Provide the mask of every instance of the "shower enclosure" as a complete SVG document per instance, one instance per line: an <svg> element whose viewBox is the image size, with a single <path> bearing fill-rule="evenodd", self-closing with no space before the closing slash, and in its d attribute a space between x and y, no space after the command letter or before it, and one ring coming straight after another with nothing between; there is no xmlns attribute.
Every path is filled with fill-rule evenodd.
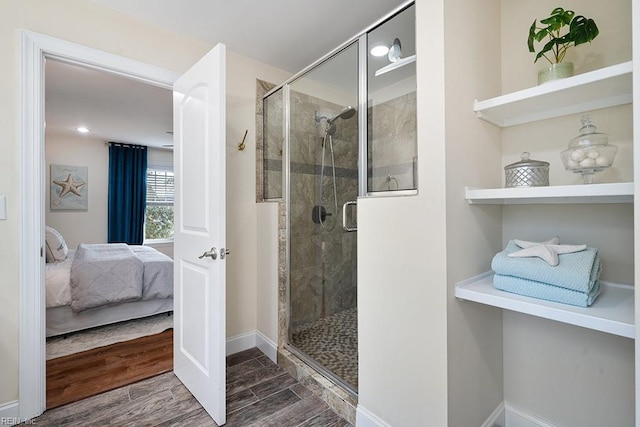
<svg viewBox="0 0 640 427"><path fill-rule="evenodd" d="M358 106L358 49L355 43L289 85L289 252L290 256L289 273L289 343L297 350L325 368L355 390L357 383L357 373L356 276L357 232L343 229L343 222L354 223L354 206L344 204L358 200L358 119L354 105Z"/></svg>
<svg viewBox="0 0 640 427"><path fill-rule="evenodd" d="M282 269L286 275L287 296L280 311L286 317L280 321L286 328L286 348L291 352L347 390L357 394L358 380L357 310L357 201L359 197L409 195L417 193L415 73L415 43L414 6L409 3L400 10L267 94L263 99L262 190L265 198L284 198L286 209L286 262ZM380 45L387 49L381 58L372 54Z"/></svg>

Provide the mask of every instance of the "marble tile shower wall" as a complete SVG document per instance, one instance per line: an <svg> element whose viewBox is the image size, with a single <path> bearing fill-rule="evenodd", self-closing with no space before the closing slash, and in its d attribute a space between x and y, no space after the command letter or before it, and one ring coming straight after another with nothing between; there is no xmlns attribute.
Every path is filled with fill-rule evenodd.
<svg viewBox="0 0 640 427"><path fill-rule="evenodd" d="M368 148L369 178L368 188L371 192L416 189L416 170L416 93L412 92L369 108L368 125L370 143ZM283 107L282 90L269 97L264 114L264 158L260 149L258 158L264 161L259 162L257 194L265 199L276 199L282 197L282 164L284 139L282 134L283 118ZM350 167L351 162L357 154L357 150L349 150L344 157L338 156L335 160ZM333 113L319 115L333 116L343 108L333 104L333 108L328 107L324 109ZM292 147L292 154L299 154L308 162L308 153L300 153L300 147ZM344 147L337 146L337 151ZM309 146L305 145L304 152ZM350 122L348 128L353 127ZM262 102L259 107L262 111Z"/></svg>
<svg viewBox="0 0 640 427"><path fill-rule="evenodd" d="M358 188L357 181L358 140L357 135L357 118L336 121L336 132L333 138L334 154L336 170L337 212L334 202L331 161L331 155L328 145L325 149L325 166L322 187L322 204L331 215L326 218L325 225L333 230L328 231L312 221L312 208L320 203L320 181L322 158L322 140L327 120L316 121L317 117L334 117L345 107L291 90L290 94L291 102L291 164L290 227L291 249L290 272L290 331L295 332L316 319L356 307L357 290L357 238L356 233L346 233L342 227L342 205L347 201L356 200Z"/></svg>
<svg viewBox="0 0 640 427"><path fill-rule="evenodd" d="M256 133L255 137L256 153L256 202L262 202L272 197L274 198L281 197L280 194L272 196L268 195L272 188L272 184L267 185L266 176L267 169L265 152L271 144L277 144L277 139L272 142L267 140L270 134L268 127L276 126L276 124L271 122L272 120L267 121L266 117L270 114L271 105L265 105L263 101L263 96L276 85L262 80L256 79L256 121L255 125ZM282 98L282 91L279 91L278 95L269 97L269 104ZM280 126L280 132L279 139L282 140L282 132ZM281 182L278 190L281 192ZM282 146L281 140L279 145ZM281 111L280 116L283 116Z"/></svg>
<svg viewBox="0 0 640 427"><path fill-rule="evenodd" d="M370 191L386 191L416 189L417 178L415 161L417 154L416 92L415 91L369 108L368 121L369 138L368 159L370 171L368 187Z"/></svg>
<svg viewBox="0 0 640 427"><path fill-rule="evenodd" d="M284 112L283 97L283 89L280 90L270 95L266 102L264 110L264 130L265 134L264 143L263 177L264 199L273 199L283 197L282 185L283 149L284 144L283 129Z"/></svg>

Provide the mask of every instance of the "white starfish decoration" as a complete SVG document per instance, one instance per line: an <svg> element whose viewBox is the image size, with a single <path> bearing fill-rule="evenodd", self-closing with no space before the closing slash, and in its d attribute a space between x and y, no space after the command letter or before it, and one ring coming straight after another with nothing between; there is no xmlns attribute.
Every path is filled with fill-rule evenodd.
<svg viewBox="0 0 640 427"><path fill-rule="evenodd" d="M70 173L65 181L52 181L61 188L60 193L57 197L61 198L67 194L72 193L78 196L82 196L79 190L79 188L86 184L83 182L78 182L74 181L72 176Z"/></svg>
<svg viewBox="0 0 640 427"><path fill-rule="evenodd" d="M556 267L559 263L559 259L558 255L577 252L587 249L585 244L579 245L563 245L557 244L560 240L556 237L544 242L531 242L514 239L514 243L523 249L518 251L508 254L509 257L539 257L550 265Z"/></svg>
<svg viewBox="0 0 640 427"><path fill-rule="evenodd" d="M514 243L521 248L526 248L539 245L558 245L559 243L559 238L558 236L554 236L554 237L548 240L541 242L535 242L527 241L516 239L514 239Z"/></svg>

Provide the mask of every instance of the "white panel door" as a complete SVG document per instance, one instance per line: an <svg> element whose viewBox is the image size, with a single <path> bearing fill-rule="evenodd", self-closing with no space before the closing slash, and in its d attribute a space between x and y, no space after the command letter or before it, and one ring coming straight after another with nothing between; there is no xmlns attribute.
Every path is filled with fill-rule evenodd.
<svg viewBox="0 0 640 427"><path fill-rule="evenodd" d="M175 182L174 283L174 372L219 426L225 423L225 235L225 45L219 44L174 83L174 158Z"/></svg>

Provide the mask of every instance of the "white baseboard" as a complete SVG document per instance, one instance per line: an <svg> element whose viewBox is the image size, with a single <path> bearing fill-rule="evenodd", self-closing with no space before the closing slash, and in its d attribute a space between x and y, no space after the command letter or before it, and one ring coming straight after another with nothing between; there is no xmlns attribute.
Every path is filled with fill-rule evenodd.
<svg viewBox="0 0 640 427"><path fill-rule="evenodd" d="M10 426L19 424L28 420L22 419L19 416L19 402L16 400L0 405L0 426Z"/></svg>
<svg viewBox="0 0 640 427"><path fill-rule="evenodd" d="M481 427L558 427L558 426L540 417L522 409L508 402L502 402L483 424Z"/></svg>
<svg viewBox="0 0 640 427"><path fill-rule="evenodd" d="M277 345L262 333L258 331L252 331L227 338L226 343L226 355L234 354L246 350L257 347L271 359L275 364L277 359Z"/></svg>
<svg viewBox="0 0 640 427"><path fill-rule="evenodd" d="M256 347L256 331L251 331L227 338L226 343L226 356L233 354Z"/></svg>
<svg viewBox="0 0 640 427"><path fill-rule="evenodd" d="M259 331L256 331L256 346L264 353L275 363L277 363L277 345L271 340Z"/></svg>
<svg viewBox="0 0 640 427"><path fill-rule="evenodd" d="M482 427L506 427L505 414L505 406L503 401L498 406L493 412L481 426Z"/></svg>
<svg viewBox="0 0 640 427"><path fill-rule="evenodd" d="M549 421L507 402L505 402L506 427L558 427L557 425L552 423Z"/></svg>
<svg viewBox="0 0 640 427"><path fill-rule="evenodd" d="M358 405L356 413L356 427L391 427L391 425L382 420L378 417L360 405Z"/></svg>

